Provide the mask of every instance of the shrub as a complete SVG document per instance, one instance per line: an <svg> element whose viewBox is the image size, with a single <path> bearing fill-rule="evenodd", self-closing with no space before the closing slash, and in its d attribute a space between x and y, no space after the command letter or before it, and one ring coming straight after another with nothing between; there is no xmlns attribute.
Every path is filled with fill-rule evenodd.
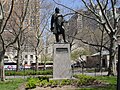
<svg viewBox="0 0 120 90"><path fill-rule="evenodd" d="M88 85L94 84L92 83L96 80L95 77L84 75L74 75L74 77L78 79L77 82L77 86Z"/></svg>
<svg viewBox="0 0 120 90"><path fill-rule="evenodd" d="M30 78L26 84L26 88L30 89L35 88L37 83L39 80L38 78Z"/></svg>
<svg viewBox="0 0 120 90"><path fill-rule="evenodd" d="M75 75L73 76L78 79L73 80L72 78L72 80L68 79L58 80L49 80L49 77L45 76L43 76L36 78L31 78L29 79L27 85L26 83L26 87L32 89L30 88L35 88L36 86L37 85L43 87L48 87L49 86L54 87L58 86L71 85L81 86L84 85L89 85L93 84L96 79L94 77L85 75Z"/></svg>
<svg viewBox="0 0 120 90"><path fill-rule="evenodd" d="M43 80L39 82L39 86L44 87L42 86L46 87L49 86L49 82L47 80Z"/></svg>
<svg viewBox="0 0 120 90"><path fill-rule="evenodd" d="M58 84L58 80L50 80L49 82L51 87L56 87Z"/></svg>
<svg viewBox="0 0 120 90"><path fill-rule="evenodd" d="M38 78L40 81L45 80L49 81L49 77L47 76L39 76Z"/></svg>
<svg viewBox="0 0 120 90"><path fill-rule="evenodd" d="M63 79L60 83L60 85L70 85L71 84L71 80L67 79Z"/></svg>

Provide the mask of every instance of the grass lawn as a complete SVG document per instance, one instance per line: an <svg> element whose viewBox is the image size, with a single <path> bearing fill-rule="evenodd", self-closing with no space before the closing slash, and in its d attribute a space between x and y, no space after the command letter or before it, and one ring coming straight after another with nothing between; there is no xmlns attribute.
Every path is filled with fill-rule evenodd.
<svg viewBox="0 0 120 90"><path fill-rule="evenodd" d="M110 85L108 85L110 86L96 88L88 88L76 89L77 90L116 90L116 86L111 85L113 86Z"/></svg>
<svg viewBox="0 0 120 90"><path fill-rule="evenodd" d="M91 88L87 88L75 89L78 90L116 90L117 78L118 77L112 76L107 77L109 76L96 76L97 80L104 81L104 82L109 83L109 85L102 87L97 87Z"/></svg>
<svg viewBox="0 0 120 90"><path fill-rule="evenodd" d="M20 78L21 79L9 79L4 82L1 82L0 80L0 90L16 90L20 84L21 84L26 80L24 80Z"/></svg>

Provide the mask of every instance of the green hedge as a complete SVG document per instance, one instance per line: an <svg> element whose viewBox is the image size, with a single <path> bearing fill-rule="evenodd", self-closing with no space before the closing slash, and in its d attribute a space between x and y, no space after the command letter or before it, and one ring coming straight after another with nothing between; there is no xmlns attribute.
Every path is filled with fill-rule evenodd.
<svg viewBox="0 0 120 90"><path fill-rule="evenodd" d="M43 70L37 71L37 72L32 70L18 71L19 72L13 71L7 70L6 72L5 70L5 75L8 76L12 76L17 75L22 76L26 75L24 76L31 75L52 75L53 71L51 70Z"/></svg>

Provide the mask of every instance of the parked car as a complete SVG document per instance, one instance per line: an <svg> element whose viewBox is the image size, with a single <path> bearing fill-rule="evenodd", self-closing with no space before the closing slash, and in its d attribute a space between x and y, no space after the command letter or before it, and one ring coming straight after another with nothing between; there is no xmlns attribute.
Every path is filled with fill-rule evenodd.
<svg viewBox="0 0 120 90"><path fill-rule="evenodd" d="M82 64L78 61L77 60L75 64L74 62L71 66L73 68L80 67L80 64Z"/></svg>

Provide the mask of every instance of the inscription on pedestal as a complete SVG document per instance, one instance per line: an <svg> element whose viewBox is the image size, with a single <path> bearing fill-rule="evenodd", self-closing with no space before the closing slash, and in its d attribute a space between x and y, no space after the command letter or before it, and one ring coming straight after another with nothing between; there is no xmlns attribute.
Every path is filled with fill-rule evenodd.
<svg viewBox="0 0 120 90"><path fill-rule="evenodd" d="M65 54L63 53L68 53L68 48L56 48L56 53L59 53L57 54L62 53Z"/></svg>

